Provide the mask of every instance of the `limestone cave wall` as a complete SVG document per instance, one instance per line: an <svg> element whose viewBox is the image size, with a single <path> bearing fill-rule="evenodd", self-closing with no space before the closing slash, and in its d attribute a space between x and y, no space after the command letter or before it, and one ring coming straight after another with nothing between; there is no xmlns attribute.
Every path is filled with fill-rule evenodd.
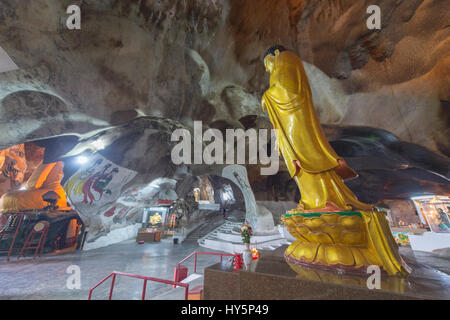
<svg viewBox="0 0 450 320"><path fill-rule="evenodd" d="M449 194L450 113L450 3L440 0L222 0L76 0L39 0L27 1L3 0L0 9L0 45L18 66L18 70L0 73L0 150L34 140L38 149L45 147L44 161L65 161L63 184L78 171L72 158L86 151L96 139L105 139L108 147L99 153L116 165L136 172L136 177L120 187L130 193L161 178L174 179L177 183L171 190L181 197L191 192L198 175L219 175L223 166L175 166L170 162L171 134L177 127L192 130L193 121L203 121L204 128L215 128L223 131L228 128L272 128L267 116L261 109L260 99L269 82L261 57L270 45L281 44L297 53L303 60L312 90L315 107L332 145L361 176L348 184L361 200L374 203L383 198L406 199L413 193L433 192ZM281 164L281 171L274 177L260 177L258 166L247 166L252 186L258 201L298 201L299 193ZM72 4L79 5L82 13L81 30L68 30L65 25L67 17L66 8ZM368 30L366 8L373 4L381 7L381 30ZM112 221L122 205L110 212L120 197L116 195L100 213Z"/></svg>
<svg viewBox="0 0 450 320"><path fill-rule="evenodd" d="M269 82L260 59L268 46L279 43L298 53L305 62L313 91L315 104L323 123L370 126L387 130L408 142L416 143L442 154L449 154L448 107L449 93L449 6L446 1L420 0L397 1L301 0L156 1L146 0L135 1L121 0L50 1L38 0L30 2L4 0L0 9L0 44L21 69L0 75L0 96L2 103L2 146L8 146L32 138L70 132L84 132L116 122L129 120L138 114L166 117L189 124L193 120L202 120L207 124L222 120L229 126L239 126L238 120L247 115L263 116L259 106L260 97ZM78 3L82 11L81 30L68 30L65 26L67 6ZM367 30L365 9L371 4L380 5L382 30ZM22 121L16 126L18 116Z"/></svg>

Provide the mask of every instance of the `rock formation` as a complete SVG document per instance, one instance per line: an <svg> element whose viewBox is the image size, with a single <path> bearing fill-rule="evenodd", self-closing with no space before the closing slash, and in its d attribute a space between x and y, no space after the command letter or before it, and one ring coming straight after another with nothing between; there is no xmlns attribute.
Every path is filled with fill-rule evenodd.
<svg viewBox="0 0 450 320"><path fill-rule="evenodd" d="M202 120L204 126L223 131L228 128L270 128L270 123L260 107L261 95L268 85L268 76L263 69L262 56L269 45L281 44L298 53L303 60L311 84L315 106L333 146L361 176L348 184L361 200L374 203L384 198L407 199L413 194L426 192L449 193L450 42L450 7L446 1L426 0L377 1L382 13L381 30L368 30L366 9L372 1L328 0L207 0L167 1L145 0L22 1L4 0L0 9L0 45L20 69L0 73L0 150L32 140L35 152L25 146L28 169L39 165L37 149L45 147L44 162L64 161L64 184L78 169L73 160L79 154L98 152L116 165L137 172L136 177L122 187L123 191L146 185L160 178L176 179L176 195L183 197L197 185L199 175L220 175L223 166L175 166L170 160L171 134L177 127L192 130L193 121ZM257 201L298 201L297 194L284 168L275 176L261 178L258 166L246 165ZM67 6L78 3L82 11L81 30L70 30L66 28ZM100 139L106 148L96 150L94 142Z"/></svg>

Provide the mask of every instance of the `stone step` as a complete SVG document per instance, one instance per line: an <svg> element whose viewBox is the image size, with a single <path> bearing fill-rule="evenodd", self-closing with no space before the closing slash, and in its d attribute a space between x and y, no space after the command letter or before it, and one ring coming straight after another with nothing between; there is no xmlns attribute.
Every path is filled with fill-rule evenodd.
<svg viewBox="0 0 450 320"><path fill-rule="evenodd" d="M226 252L230 253L241 252L245 250L245 245L241 242L231 242L225 241L218 239L210 240L212 239L206 239L204 243L198 243L203 247ZM272 240L265 242L259 242L255 245L256 244L251 244L252 247L256 246L256 248L260 249L273 250L284 244L283 243L281 238L277 240Z"/></svg>
<svg viewBox="0 0 450 320"><path fill-rule="evenodd" d="M188 283L200 278L204 276L203 275L195 273L192 274L188 276L188 277L181 281L181 283Z"/></svg>
<svg viewBox="0 0 450 320"><path fill-rule="evenodd" d="M245 246L242 242L241 236L238 230L242 224L238 222L225 221L225 222L197 241L200 246L212 249L232 253L245 251ZM267 235L253 236L251 246L260 249L273 250L284 244L288 243L282 234L280 233L278 228L275 228L272 234Z"/></svg>
<svg viewBox="0 0 450 320"><path fill-rule="evenodd" d="M253 236L251 239L252 243L266 242L267 241L273 240L284 239L282 235L278 232L276 230L276 234L274 231L274 234L270 235L258 236ZM235 242L241 242L242 238L240 234L236 233L218 233L216 237L224 241Z"/></svg>

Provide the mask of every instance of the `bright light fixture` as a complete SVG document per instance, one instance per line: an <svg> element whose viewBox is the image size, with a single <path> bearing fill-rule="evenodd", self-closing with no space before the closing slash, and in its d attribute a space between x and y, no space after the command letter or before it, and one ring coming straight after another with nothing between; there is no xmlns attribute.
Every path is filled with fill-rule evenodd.
<svg viewBox="0 0 450 320"><path fill-rule="evenodd" d="M227 201L231 199L230 194L229 196L228 192L223 192L222 195L222 199L225 201Z"/></svg>
<svg viewBox="0 0 450 320"><path fill-rule="evenodd" d="M84 164L88 162L88 158L84 156L78 156L77 158L77 162L80 164Z"/></svg>

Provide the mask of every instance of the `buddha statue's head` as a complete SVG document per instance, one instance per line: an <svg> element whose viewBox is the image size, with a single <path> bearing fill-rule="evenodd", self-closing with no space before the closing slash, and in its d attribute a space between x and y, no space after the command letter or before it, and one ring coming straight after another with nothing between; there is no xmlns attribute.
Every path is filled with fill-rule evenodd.
<svg viewBox="0 0 450 320"><path fill-rule="evenodd" d="M268 71L270 74L273 70L276 58L281 52L286 51L285 47L284 47L280 45L274 45L268 49L264 55L263 60L264 65L267 73Z"/></svg>

